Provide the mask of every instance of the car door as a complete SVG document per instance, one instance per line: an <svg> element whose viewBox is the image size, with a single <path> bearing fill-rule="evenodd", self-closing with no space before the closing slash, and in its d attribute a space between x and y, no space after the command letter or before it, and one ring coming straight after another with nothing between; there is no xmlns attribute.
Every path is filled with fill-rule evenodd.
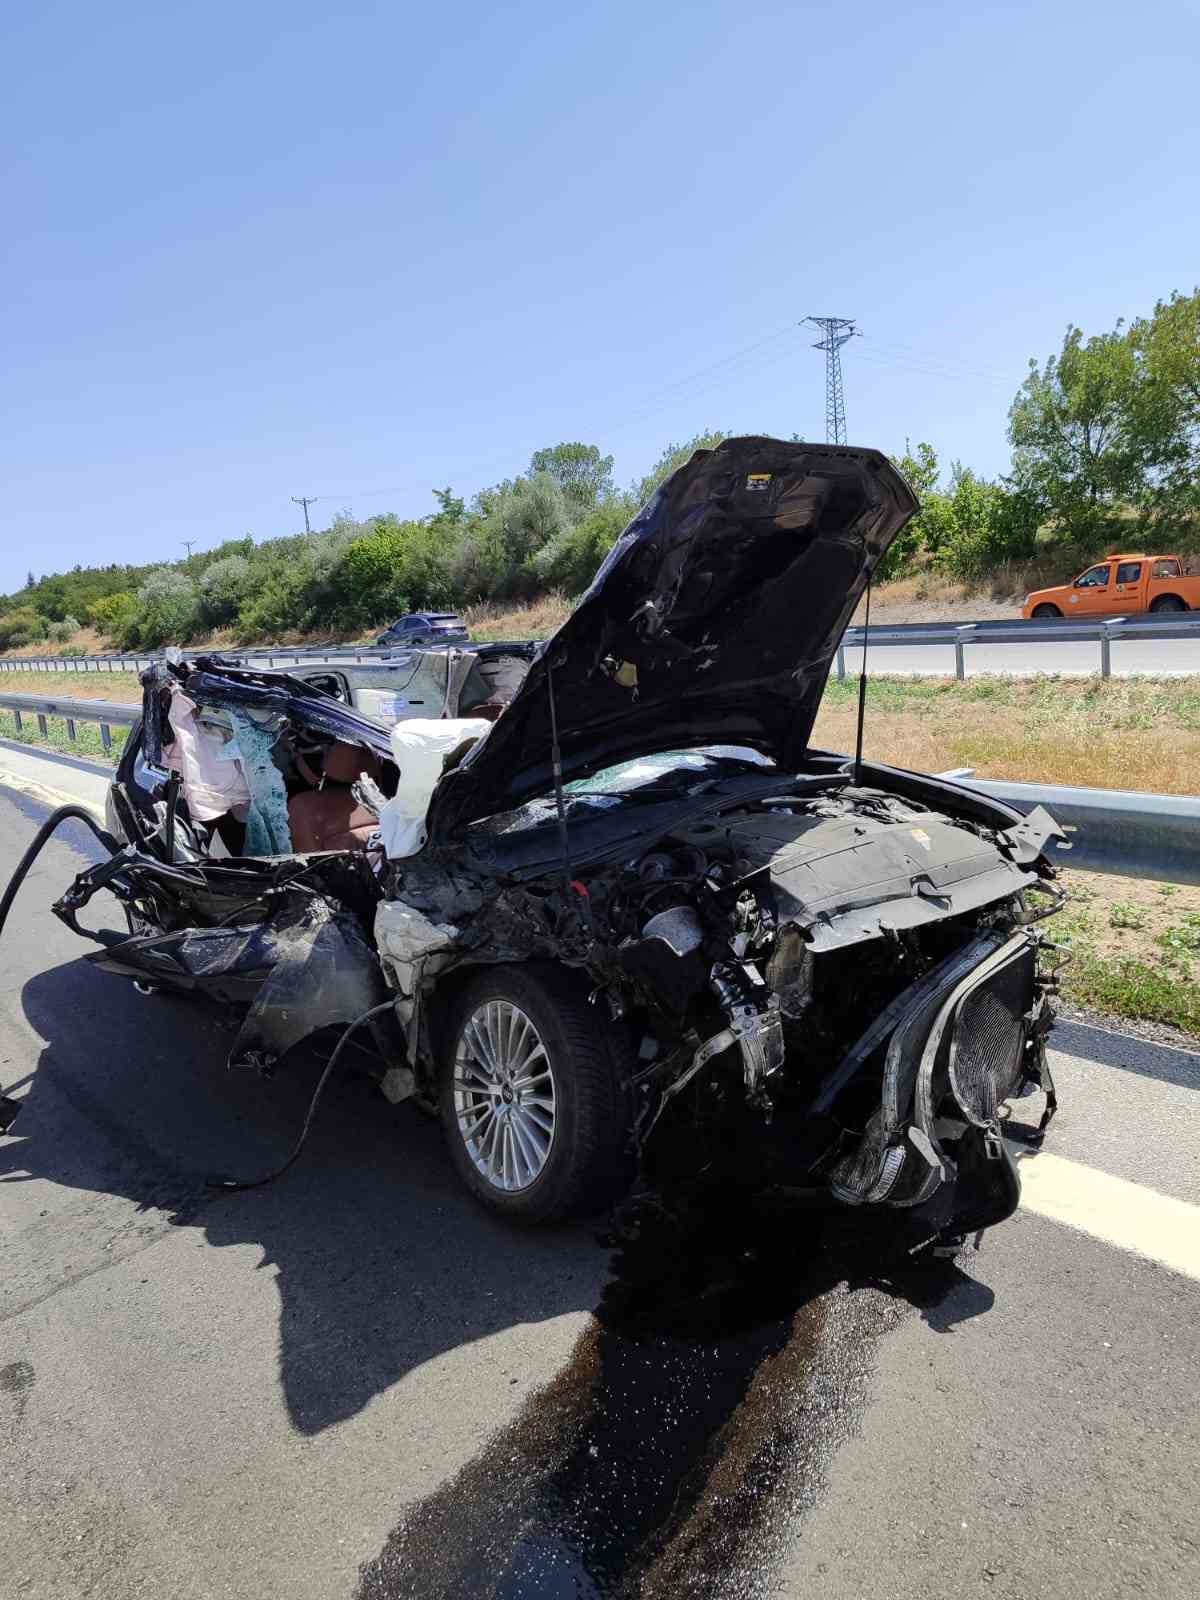
<svg viewBox="0 0 1200 1600"><path fill-rule="evenodd" d="M1072 616L1098 616L1109 612L1113 607L1112 586L1112 564L1105 562L1088 569L1074 581L1068 603L1068 614Z"/></svg>
<svg viewBox="0 0 1200 1600"><path fill-rule="evenodd" d="M1143 576L1145 571L1145 562L1138 560L1117 563L1113 585L1114 603L1111 609L1113 614L1134 613L1144 610Z"/></svg>

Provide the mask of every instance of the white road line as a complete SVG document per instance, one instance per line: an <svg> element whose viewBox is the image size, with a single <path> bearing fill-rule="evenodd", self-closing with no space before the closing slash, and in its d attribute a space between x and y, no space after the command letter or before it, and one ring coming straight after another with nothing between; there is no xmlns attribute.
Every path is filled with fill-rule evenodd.
<svg viewBox="0 0 1200 1600"><path fill-rule="evenodd" d="M1138 1255L1200 1282L1200 1207L1046 1151L1032 1152L1012 1146L1021 1173L1023 1209L1071 1227L1118 1248Z"/></svg>
<svg viewBox="0 0 1200 1600"><path fill-rule="evenodd" d="M83 805L102 823L105 819L103 792L109 780L101 774L92 775L68 768L55 769L49 762L43 762L50 775L59 781L53 784L42 781L42 774L31 761L21 762L6 750L0 750L0 787L12 789L54 809L68 803Z"/></svg>

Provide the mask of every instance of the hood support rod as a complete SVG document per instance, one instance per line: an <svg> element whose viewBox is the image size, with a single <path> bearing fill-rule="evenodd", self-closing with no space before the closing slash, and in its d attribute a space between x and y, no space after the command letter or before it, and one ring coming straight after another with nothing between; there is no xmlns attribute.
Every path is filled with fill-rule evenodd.
<svg viewBox="0 0 1200 1600"><path fill-rule="evenodd" d="M861 669L859 679L855 758L854 769L854 785L860 788L862 781L863 750L867 684L867 668L871 605L872 575L867 582Z"/></svg>
<svg viewBox="0 0 1200 1600"><path fill-rule="evenodd" d="M548 654L545 662L552 746L552 767L561 859L563 887L569 905L572 892L569 841L562 776L562 768L552 664Z"/></svg>

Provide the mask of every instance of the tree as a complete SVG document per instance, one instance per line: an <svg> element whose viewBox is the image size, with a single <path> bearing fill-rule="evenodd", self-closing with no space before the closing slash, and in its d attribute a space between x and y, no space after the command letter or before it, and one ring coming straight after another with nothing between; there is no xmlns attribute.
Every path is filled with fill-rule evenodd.
<svg viewBox="0 0 1200 1600"><path fill-rule="evenodd" d="M235 620L243 603L249 596L251 589L251 563L244 555L234 554L210 563L200 577L199 584L207 622L217 626Z"/></svg>
<svg viewBox="0 0 1200 1600"><path fill-rule="evenodd" d="M453 559L453 572L463 599L503 598L532 593L538 584L532 562L537 552L579 520L568 508L566 497L556 478L546 471L480 493L475 502L480 509L468 524Z"/></svg>
<svg viewBox="0 0 1200 1600"><path fill-rule="evenodd" d="M906 441L905 454L891 460L920 500L920 509L896 538L876 570L875 581L887 581L909 571L919 555L936 550L945 535L944 497L936 493L939 473L938 458L932 445L923 441L917 444L915 456Z"/></svg>
<svg viewBox="0 0 1200 1600"><path fill-rule="evenodd" d="M452 489L448 486L441 489L434 489L433 494L438 503L439 509L433 520L449 526L458 526L465 518L465 502L463 498L454 495Z"/></svg>
<svg viewBox="0 0 1200 1600"><path fill-rule="evenodd" d="M92 602L87 609L88 620L111 642L122 648L136 645L136 625L139 612L138 596L130 590L102 597Z"/></svg>
<svg viewBox="0 0 1200 1600"><path fill-rule="evenodd" d="M1168 301L1159 301L1151 318L1137 320L1130 329L1129 339L1143 364L1144 383L1138 423L1153 455L1153 495L1158 505L1170 512L1190 513L1200 507L1200 289L1186 297L1174 292Z"/></svg>
<svg viewBox="0 0 1200 1600"><path fill-rule="evenodd" d="M1059 355L1050 357L1040 370L1031 360L1029 373L1009 412L1009 436L1013 449L1012 482L1030 502L1040 503L1065 534L1076 540L1094 540L1110 526L1119 507L1142 500L1146 488L1149 452L1139 388L1141 375L1133 340L1119 329L1084 341L1080 329L1069 326Z"/></svg>
<svg viewBox="0 0 1200 1600"><path fill-rule="evenodd" d="M598 446L574 442L565 442L535 452L530 460L529 472L530 478L542 473L550 474L562 491L569 509L580 515L586 513L612 494L613 456L601 456Z"/></svg>
<svg viewBox="0 0 1200 1600"><path fill-rule="evenodd" d="M712 450L730 435L722 430L711 430L698 434L684 443L668 445L653 467L633 488L633 495L639 506L644 505L673 472L686 463L697 450Z"/></svg>
<svg viewBox="0 0 1200 1600"><path fill-rule="evenodd" d="M531 564L539 581L548 587L563 589L569 595L578 595L587 588L604 557L628 524L637 508L627 497L613 495L577 523L552 539L533 555Z"/></svg>
<svg viewBox="0 0 1200 1600"><path fill-rule="evenodd" d="M200 622L200 596L196 583L177 567L152 570L138 591L138 643L151 648L166 644L186 642L198 629Z"/></svg>

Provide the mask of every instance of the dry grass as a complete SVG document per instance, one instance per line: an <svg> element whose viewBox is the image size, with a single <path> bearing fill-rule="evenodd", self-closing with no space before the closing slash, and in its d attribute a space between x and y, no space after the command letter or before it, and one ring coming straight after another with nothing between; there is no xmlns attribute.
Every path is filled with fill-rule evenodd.
<svg viewBox="0 0 1200 1600"><path fill-rule="evenodd" d="M1193 680L1006 679L952 680L877 678L870 684L864 748L868 756L921 772L968 766L987 777L1175 793L1200 793L1200 684ZM12 693L138 702L141 690L135 672L67 672L63 673L0 673L0 689ZM815 729L815 744L844 752L854 747L857 685L830 682ZM483 623L493 638L527 637L532 630L517 625L527 613L498 611Z"/></svg>
<svg viewBox="0 0 1200 1600"><path fill-rule="evenodd" d="M473 639L481 641L496 640L519 640L543 638L554 632L571 613L571 599L561 591L554 591L545 596L525 604L503 605L483 603L465 609L462 614Z"/></svg>
<svg viewBox="0 0 1200 1600"><path fill-rule="evenodd" d="M57 697L83 699L99 699L138 704L143 696L137 672L122 670L118 671L42 672L0 672L0 692L33 695L45 698Z"/></svg>
<svg viewBox="0 0 1200 1600"><path fill-rule="evenodd" d="M990 778L1191 794L1200 792L1200 686L1195 680L995 679L969 681L881 678L870 684L864 746L867 756L923 772L970 766ZM839 751L853 748L856 713L856 684L829 684L814 733L814 743Z"/></svg>

